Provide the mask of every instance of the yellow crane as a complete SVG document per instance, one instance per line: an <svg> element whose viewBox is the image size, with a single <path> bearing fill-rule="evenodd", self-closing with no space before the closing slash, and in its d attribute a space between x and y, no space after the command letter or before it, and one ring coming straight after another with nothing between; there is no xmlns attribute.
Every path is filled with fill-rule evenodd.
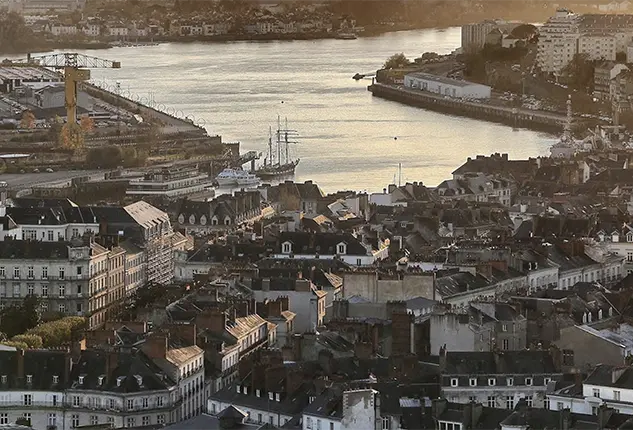
<svg viewBox="0 0 633 430"><path fill-rule="evenodd" d="M65 105L67 113L67 124L77 124L77 89L78 83L90 80L90 68L121 68L121 63L116 61L112 61L77 53L60 53L33 57L29 54L26 59L17 61L7 60L3 61L1 65L8 67L41 67L64 71L65 95Z"/></svg>

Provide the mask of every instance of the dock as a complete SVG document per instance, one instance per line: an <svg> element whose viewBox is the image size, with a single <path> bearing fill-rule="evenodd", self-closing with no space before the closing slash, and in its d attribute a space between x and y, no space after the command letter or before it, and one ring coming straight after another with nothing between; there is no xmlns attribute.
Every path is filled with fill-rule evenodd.
<svg viewBox="0 0 633 430"><path fill-rule="evenodd" d="M566 115L552 112L507 107L467 101L424 91L409 89L399 86L383 84L375 82L367 88L374 96L439 112L505 124L517 128L526 128L540 131L553 132L560 132L566 121ZM575 119L572 125L573 129L583 129L591 125L584 120Z"/></svg>

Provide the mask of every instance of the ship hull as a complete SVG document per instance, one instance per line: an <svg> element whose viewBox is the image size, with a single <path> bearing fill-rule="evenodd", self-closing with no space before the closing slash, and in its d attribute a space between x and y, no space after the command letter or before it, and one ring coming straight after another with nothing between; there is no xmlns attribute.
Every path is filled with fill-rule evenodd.
<svg viewBox="0 0 633 430"><path fill-rule="evenodd" d="M296 160L298 161L278 166L261 168L255 171L255 175L259 177L264 179L293 175L296 167L300 160Z"/></svg>

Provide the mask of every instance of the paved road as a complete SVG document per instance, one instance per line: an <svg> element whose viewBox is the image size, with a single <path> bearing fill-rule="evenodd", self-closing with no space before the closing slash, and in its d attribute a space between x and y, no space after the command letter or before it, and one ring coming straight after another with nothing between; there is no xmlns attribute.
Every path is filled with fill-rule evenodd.
<svg viewBox="0 0 633 430"><path fill-rule="evenodd" d="M11 189L15 189L26 188L45 183L49 185L64 182L76 177L99 173L103 173L106 171L94 170L75 170L71 171L63 171L50 173L44 172L40 173L8 174L0 174L0 181L6 181Z"/></svg>

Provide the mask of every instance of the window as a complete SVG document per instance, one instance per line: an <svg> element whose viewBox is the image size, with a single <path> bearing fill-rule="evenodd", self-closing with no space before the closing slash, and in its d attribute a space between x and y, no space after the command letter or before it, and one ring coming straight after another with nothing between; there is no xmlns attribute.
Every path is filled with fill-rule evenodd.
<svg viewBox="0 0 633 430"><path fill-rule="evenodd" d="M4 266L0 266L0 277L5 277L6 275L5 271L5 267Z"/></svg>
<svg viewBox="0 0 633 430"><path fill-rule="evenodd" d="M525 397L527 407L533 407L533 397L530 395L529 395Z"/></svg>
<svg viewBox="0 0 633 430"><path fill-rule="evenodd" d="M65 313L66 311L66 305L64 304L59 304L59 312L61 313Z"/></svg>
<svg viewBox="0 0 633 430"><path fill-rule="evenodd" d="M341 254L345 254L346 248L345 244L339 244L337 248L337 253Z"/></svg>
<svg viewBox="0 0 633 430"><path fill-rule="evenodd" d="M148 408L149 406L149 398L143 398L142 400L142 404L143 408Z"/></svg>
<svg viewBox="0 0 633 430"><path fill-rule="evenodd" d="M312 419L311 417L307 417L307 421L306 426L307 429L312 429Z"/></svg>
<svg viewBox="0 0 633 430"><path fill-rule="evenodd" d="M23 413L23 418L28 421L28 424L30 427L31 423L31 413Z"/></svg>
<svg viewBox="0 0 633 430"><path fill-rule="evenodd" d="M59 296L60 298L64 298L65 296L65 287L64 285L60 285L59 288Z"/></svg>
<svg viewBox="0 0 633 430"><path fill-rule="evenodd" d="M135 418L133 417L127 417L127 427L134 427L135 425Z"/></svg>
<svg viewBox="0 0 633 430"><path fill-rule="evenodd" d="M27 285L27 295L32 296L35 294L35 285L31 283L30 283L28 284Z"/></svg>
<svg viewBox="0 0 633 430"><path fill-rule="evenodd" d="M33 383L32 382L32 375L26 375L26 382L29 384Z"/></svg>
<svg viewBox="0 0 633 430"><path fill-rule="evenodd" d="M108 405L109 409L114 409L115 407L115 400L113 399L108 399Z"/></svg>
<svg viewBox="0 0 633 430"><path fill-rule="evenodd" d="M56 413L49 413L48 416L48 425L51 426L55 426L56 424Z"/></svg>
<svg viewBox="0 0 633 430"><path fill-rule="evenodd" d="M20 268L18 267L14 267L14 277L15 279L19 279L20 277Z"/></svg>
<svg viewBox="0 0 633 430"><path fill-rule="evenodd" d="M469 396L469 401L470 403L477 402L477 400L476 396Z"/></svg>
<svg viewBox="0 0 633 430"><path fill-rule="evenodd" d="M334 430L334 423L332 422L330 422L329 430ZM287 423L287 418L286 421Z"/></svg>
<svg viewBox="0 0 633 430"><path fill-rule="evenodd" d="M593 397L600 398L600 389L593 388L595 389L592 390L593 394Z"/></svg>
<svg viewBox="0 0 633 430"><path fill-rule="evenodd" d="M620 395L621 395L620 391L614 390L613 393L613 399L617 401L620 401Z"/></svg>
<svg viewBox="0 0 633 430"><path fill-rule="evenodd" d="M547 377L545 377L544 380L544 385L546 386L551 382L551 378Z"/></svg>
<svg viewBox="0 0 633 430"><path fill-rule="evenodd" d="M503 332L507 332L507 324L503 323L505 324L502 324L502 330Z"/></svg>
<svg viewBox="0 0 633 430"><path fill-rule="evenodd" d="M512 396L507 396L506 401L506 409L510 409L508 410L514 409L514 397Z"/></svg>
<svg viewBox="0 0 633 430"><path fill-rule="evenodd" d="M0 425L4 424L8 424L9 423L8 414L6 413L1 413L0 416Z"/></svg>
<svg viewBox="0 0 633 430"><path fill-rule="evenodd" d="M91 415L90 418L90 424L93 425L98 425L98 416L94 415Z"/></svg>
<svg viewBox="0 0 633 430"><path fill-rule="evenodd" d="M28 278L32 279L34 276L34 267L32 266L28 266L27 270L27 274Z"/></svg>
<svg viewBox="0 0 633 430"><path fill-rule="evenodd" d="M78 427L80 426L79 415L75 414L73 414L72 417L72 427Z"/></svg>
<svg viewBox="0 0 633 430"><path fill-rule="evenodd" d="M65 279L65 268L61 267L59 269L59 279Z"/></svg>
<svg viewBox="0 0 633 430"><path fill-rule="evenodd" d="M283 253L287 254L291 252L291 245L288 243L284 243L283 246Z"/></svg>
<svg viewBox="0 0 633 430"><path fill-rule="evenodd" d="M143 416L142 419L142 424L143 426L147 426L150 425L150 417L148 416Z"/></svg>
<svg viewBox="0 0 633 430"><path fill-rule="evenodd" d="M533 378L529 377L525 378L525 385L528 386L532 386L533 384Z"/></svg>
<svg viewBox="0 0 633 430"><path fill-rule="evenodd" d="M164 414L160 414L158 415L157 416L157 424L164 424L165 422L165 418Z"/></svg>
<svg viewBox="0 0 633 430"><path fill-rule="evenodd" d="M574 351L572 350L563 350L563 365L568 366L573 366L574 364Z"/></svg>
<svg viewBox="0 0 633 430"><path fill-rule="evenodd" d="M512 377L508 377L510 378L507 378L506 382L507 386L513 386L514 384L514 379Z"/></svg>
<svg viewBox="0 0 633 430"><path fill-rule="evenodd" d="M47 233L47 237L48 241L53 241L54 239L54 234L52 230L48 230Z"/></svg>
<svg viewBox="0 0 633 430"><path fill-rule="evenodd" d="M493 396L488 396L487 399L487 403L488 407L494 408L496 404L496 398Z"/></svg>
<svg viewBox="0 0 633 430"><path fill-rule="evenodd" d="M494 378L488 378L488 385L491 386L495 386L496 384L496 379Z"/></svg>
<svg viewBox="0 0 633 430"><path fill-rule="evenodd" d="M258 423L262 424L260 423L262 423L262 414L260 413L258 413Z"/></svg>
<svg viewBox="0 0 633 430"><path fill-rule="evenodd" d="M132 399L128 399L127 402L127 409L130 410L134 408L134 400Z"/></svg>
<svg viewBox="0 0 633 430"><path fill-rule="evenodd" d="M42 267L42 277L43 279L47 279L48 277L48 268L49 267L46 266Z"/></svg>
<svg viewBox="0 0 633 430"><path fill-rule="evenodd" d="M163 405L163 398L162 396L157 398L157 405L158 407L162 407Z"/></svg>
<svg viewBox="0 0 633 430"><path fill-rule="evenodd" d="M503 339L502 344L502 349L504 350L508 350L509 348L509 340L507 339Z"/></svg>
<svg viewBox="0 0 633 430"><path fill-rule="evenodd" d="M452 388L453 387L457 387L458 385L458 378L451 378L450 383Z"/></svg>
<svg viewBox="0 0 633 430"><path fill-rule="evenodd" d="M73 396L73 403L72 403L74 407L79 407L81 404L81 400L80 396Z"/></svg>
<svg viewBox="0 0 633 430"><path fill-rule="evenodd" d="M32 406L32 395L30 394L24 394L23 399L23 405L26 406Z"/></svg>
<svg viewBox="0 0 633 430"><path fill-rule="evenodd" d="M18 283L14 283L13 286L13 297L20 297L20 284Z"/></svg>
<svg viewBox="0 0 633 430"><path fill-rule="evenodd" d="M475 378L470 378L469 381L469 385L472 386L477 386L477 379Z"/></svg>

